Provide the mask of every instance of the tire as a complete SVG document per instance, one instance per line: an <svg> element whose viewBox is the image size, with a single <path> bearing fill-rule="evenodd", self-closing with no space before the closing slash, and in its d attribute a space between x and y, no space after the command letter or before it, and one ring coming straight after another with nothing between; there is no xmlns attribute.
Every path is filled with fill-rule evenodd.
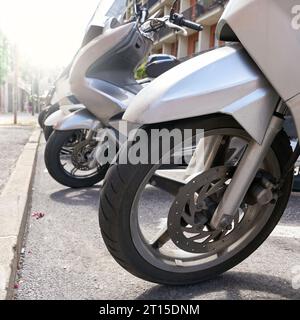
<svg viewBox="0 0 300 320"><path fill-rule="evenodd" d="M39 114L38 119L39 126L43 129L44 129L44 123L46 115L48 111L48 109L46 109L42 110Z"/></svg>
<svg viewBox="0 0 300 320"><path fill-rule="evenodd" d="M59 110L60 106L57 104L50 106L46 115L44 119L45 122L47 118L55 112Z"/></svg>
<svg viewBox="0 0 300 320"><path fill-rule="evenodd" d="M300 176L298 175L294 177L293 192L300 192Z"/></svg>
<svg viewBox="0 0 300 320"><path fill-rule="evenodd" d="M72 188L86 188L91 187L103 180L105 176L109 166L103 166L99 172L89 177L83 177L81 178L72 176L66 172L61 163L60 158L60 154L62 149L67 141L71 138L75 131L54 131L50 137L46 145L44 157L46 166L49 173L56 181L65 186Z"/></svg>
<svg viewBox="0 0 300 320"><path fill-rule="evenodd" d="M130 228L130 217L133 203L138 190L147 173L151 170L152 165L127 165L113 165L109 170L107 174L100 198L99 220L102 236L109 251L117 262L129 272L138 277L151 282L167 285L182 285L193 284L213 278L220 274L225 272L240 263L256 250L268 237L279 221L286 207L292 186L293 176L292 171L286 180L281 190L281 195L274 208L269 219L258 232L254 239L249 240L243 249L234 255L214 266L205 270L198 270L194 272L172 272L164 270L146 261L137 249L134 243ZM207 118L193 119L175 123L170 127L185 128L204 128L206 131L211 130L229 128L235 128L243 130L232 118L224 115ZM278 160L281 171L291 155L292 151L288 137L282 130L277 136L272 146L272 149Z"/></svg>
<svg viewBox="0 0 300 320"><path fill-rule="evenodd" d="M48 141L50 137L54 130L52 126L44 126L43 132L44 134L45 140Z"/></svg>

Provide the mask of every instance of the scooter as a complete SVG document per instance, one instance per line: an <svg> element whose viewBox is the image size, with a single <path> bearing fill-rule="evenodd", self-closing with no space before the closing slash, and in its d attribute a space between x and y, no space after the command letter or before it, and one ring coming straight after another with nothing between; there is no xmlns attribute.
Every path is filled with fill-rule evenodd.
<svg viewBox="0 0 300 320"><path fill-rule="evenodd" d="M163 168L162 164L165 154L174 152L175 146L160 155L159 161L136 164L130 163L130 156L136 149L137 142L133 139L122 149L116 162L108 171L101 194L99 216L102 235L109 251L119 264L134 275L151 282L172 285L187 285L210 279L232 268L248 257L265 241L277 224L287 206L292 187L294 165L300 154L299 142L293 151L288 137L283 127L288 110L294 119L299 139L300 130L300 33L296 27L292 9L295 4L294 0L230 0L217 26L218 39L227 42L225 46L211 51L183 63L160 76L140 92L131 102L122 119L141 127L150 135L153 129L178 130L190 129L194 131L204 129L188 167L178 171L176 177ZM131 27L144 38L139 42L142 48L148 31L155 32L148 25L156 26L155 30L166 27L169 23L182 25L183 17L175 12L174 5L169 17L148 21L140 27L136 25Z"/></svg>
<svg viewBox="0 0 300 320"><path fill-rule="evenodd" d="M40 124L41 128L43 128L46 141L48 140L54 129L53 128L56 124L64 120L65 117L76 111L81 110L86 107L78 101L74 95L70 94L66 97L66 92L70 92L70 90L63 90L63 94L60 94L60 98L58 98L54 87L54 94L52 94L52 98L49 103L48 107L43 110L40 114L39 118L41 118ZM177 58L171 55L165 54L154 54L149 57L145 66L145 70L147 77L138 81L141 85L145 85L151 82L152 80L171 68L179 64L181 62ZM56 82L56 88L64 87L59 81L63 81L68 83L69 79L62 79L58 78L60 79Z"/></svg>
<svg viewBox="0 0 300 320"><path fill-rule="evenodd" d="M105 15L104 32L82 48L77 54L69 74L70 92L81 102L84 107L68 116L61 110L52 115L46 122L47 126L52 120L55 129L48 140L45 151L45 163L49 173L55 180L64 185L73 188L90 187L103 180L109 166L108 164L102 166L94 160L94 155L98 142L96 138L99 132L110 127L110 120L117 117L121 118L130 100L145 86L151 82L153 78L180 63L175 57L167 55L154 55L149 58L145 69L149 78L139 81L135 80L134 73L136 69L147 56L152 44L150 40L144 41L136 32L132 32L132 26L138 24L147 14L145 9L136 10L135 20L122 25L115 17L117 10L122 17L126 6L126 1L122 0L112 1L101 1L103 7L98 6L103 15L105 8L109 9ZM143 41L141 51L139 47L139 41ZM123 46L119 45L120 39L124 40ZM54 117L61 117L61 121Z"/></svg>
<svg viewBox="0 0 300 320"><path fill-rule="evenodd" d="M55 124L63 118L71 113L84 108L84 107L76 98L72 93L70 89L69 79L69 75L70 71L73 61L64 69L55 82L54 87L49 93L46 105L48 106L40 113L39 120L40 125L43 130L46 141L48 141L49 137L53 132L53 125ZM88 24L83 40L81 44L81 48L83 47L93 40L93 39L102 34L103 30L103 25L98 20L96 16L101 2L101 0L92 18Z"/></svg>
<svg viewBox="0 0 300 320"><path fill-rule="evenodd" d="M55 88L51 88L48 93L45 100L44 105L44 106L39 114L38 119L38 123L41 128L44 129L45 123L46 117L47 119L47 114L49 111L51 105L51 101L54 94Z"/></svg>

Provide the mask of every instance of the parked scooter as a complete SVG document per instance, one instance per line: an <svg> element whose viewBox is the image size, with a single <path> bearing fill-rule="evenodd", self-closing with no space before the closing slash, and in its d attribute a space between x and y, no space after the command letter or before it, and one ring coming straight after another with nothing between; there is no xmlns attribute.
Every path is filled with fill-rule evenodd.
<svg viewBox="0 0 300 320"><path fill-rule="evenodd" d="M49 111L51 105L51 101L54 94L55 88L51 88L49 91L45 100L44 106L39 114L38 119L39 126L43 129L44 129L44 123L46 119L48 111Z"/></svg>
<svg viewBox="0 0 300 320"><path fill-rule="evenodd" d="M140 24L141 19L145 19L147 13L145 9L136 10L136 15L134 21L122 25L116 17L119 16L123 17L126 6L126 0L103 0L99 9L104 17L103 26L103 33L81 49L76 56L70 72L71 91L84 106L84 108L66 117L62 114L62 119L54 126L55 130L47 143L45 151L45 163L49 173L57 181L66 186L74 188L90 187L102 180L107 172L108 164L103 166L94 160L94 153L98 142L96 138L99 131L109 129L111 118L121 118L130 100L146 85L155 77L178 64L179 62L175 57L164 55L154 55L149 58L146 68L149 78L139 81L135 80L134 75L135 70L147 56L152 44L151 40L145 39L134 30L134 26ZM103 13L106 7L107 13Z"/></svg>
<svg viewBox="0 0 300 320"><path fill-rule="evenodd" d="M59 112L62 104L66 105L63 110L65 116L79 109L77 106L79 103L75 97L71 94L69 85L68 76L70 69L71 65L69 65L58 78L55 83L54 87L50 91L47 97L46 102L46 108L42 110L39 116L39 124L43 130L46 141L48 140L53 131L52 120L57 118L57 112Z"/></svg>
<svg viewBox="0 0 300 320"><path fill-rule="evenodd" d="M195 152L187 168L180 172L176 179L163 169L160 162L134 165L130 163L131 146L135 144L134 140L121 150L120 158L128 160L128 164L115 164L109 169L101 194L99 214L102 235L109 251L120 265L136 276L156 283L174 285L192 284L215 277L237 265L257 249L275 228L287 205L292 187L294 165L300 154L299 142L293 152L283 125L289 108L300 136L300 33L293 28L291 10L296 1L290 0L230 0L218 24L217 33L220 40L232 43L185 62L162 75L139 93L131 102L122 119L143 126L149 132L153 129L204 129L204 136L196 147L202 144L204 152ZM135 24L134 29L144 38L139 41L141 48L147 36L146 30L155 32L169 23L183 25L185 20L172 9L170 16L163 19L154 19L149 23L157 28L148 30L149 21L140 27Z"/></svg>
<svg viewBox="0 0 300 320"><path fill-rule="evenodd" d="M70 70L73 62L71 62L60 75L56 81L54 87L49 95L49 99L47 99L47 106L40 114L39 119L40 125L43 129L46 142L48 140L53 131L53 125L71 113L84 108L84 107L75 97L70 90L69 77ZM100 1L94 14L89 22L82 42L80 47L83 47L93 40L93 39L102 34L103 30L103 26L96 16L102 1Z"/></svg>

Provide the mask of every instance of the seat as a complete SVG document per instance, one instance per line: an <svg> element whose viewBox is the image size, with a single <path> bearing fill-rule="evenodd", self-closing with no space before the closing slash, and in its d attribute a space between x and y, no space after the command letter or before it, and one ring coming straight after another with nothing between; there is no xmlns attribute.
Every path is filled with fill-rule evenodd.
<svg viewBox="0 0 300 320"><path fill-rule="evenodd" d="M158 77L167 71L178 65L180 62L177 58L171 55L161 54L154 54L156 55L151 55L148 59L146 66L146 73L149 78L154 78Z"/></svg>

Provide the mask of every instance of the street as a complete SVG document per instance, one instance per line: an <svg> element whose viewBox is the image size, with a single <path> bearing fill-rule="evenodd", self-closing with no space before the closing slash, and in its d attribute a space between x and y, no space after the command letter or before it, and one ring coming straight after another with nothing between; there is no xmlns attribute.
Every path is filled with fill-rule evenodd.
<svg viewBox="0 0 300 320"><path fill-rule="evenodd" d="M160 310L152 314L184 316L184 310L168 310L169 305L188 300L187 306L197 305L198 316L203 311L198 300L300 300L300 0L142 0L109 0L69 1L65 0L25 1L11 0L0 3L0 300L17 301L78 300L97 301L97 316L112 315L109 301L117 301L124 313L113 313L129 318L142 310L130 309L131 300L142 300L142 305L154 306L143 301L156 300ZM40 313L35 305L29 312L31 318ZM168 308L163 312L163 304L167 299ZM23 306L18 311L27 316ZM99 301L104 301L103 313Z"/></svg>
<svg viewBox="0 0 300 320"><path fill-rule="evenodd" d="M194 300L203 299L300 299L299 283L300 255L300 195L293 194L288 207L278 227L267 241L249 258L237 267L216 279L193 286L179 287L173 287L161 286L142 281L126 272L115 262L106 249L100 234L98 223L98 211L99 187L86 190L73 190L67 189L55 182L45 170L43 155L45 144L43 140L38 152L37 167L33 187L32 202L29 213L28 231L24 245L25 249L22 258L15 299L109 299L113 300L126 299L165 299L169 300L186 299ZM155 201L153 201L153 211L155 212Z"/></svg>

